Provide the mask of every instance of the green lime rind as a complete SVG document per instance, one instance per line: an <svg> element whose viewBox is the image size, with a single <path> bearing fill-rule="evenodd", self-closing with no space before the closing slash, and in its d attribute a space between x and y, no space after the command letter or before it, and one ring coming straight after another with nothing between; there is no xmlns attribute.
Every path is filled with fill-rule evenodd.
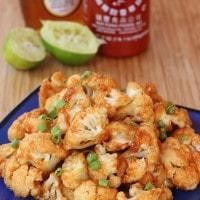
<svg viewBox="0 0 200 200"><path fill-rule="evenodd" d="M72 52L65 50L63 50L59 48L52 45L44 39L43 40L43 41L47 51L51 54L57 59L64 64L72 66L80 65L88 63L89 61L95 57L96 53L92 54L81 54Z"/></svg>
<svg viewBox="0 0 200 200"><path fill-rule="evenodd" d="M40 31L40 33L47 51L53 55L56 58L63 63L71 66L84 64L90 61L95 56L98 51L99 47L103 42L97 38L91 31L89 28L81 24L74 22L52 21L46 21L42 21L43 26Z"/></svg>
<svg viewBox="0 0 200 200"><path fill-rule="evenodd" d="M22 27L20 28L16 28L14 29L8 34L4 43L3 50L3 54L6 61L8 63L14 67L15 69L22 70L28 70L34 68L38 65L45 59L46 55L45 49L42 41L38 33L34 30L30 28ZM33 50L31 45L32 43L34 44L35 43L37 47ZM26 43L30 45L27 47L22 46Z"/></svg>
<svg viewBox="0 0 200 200"><path fill-rule="evenodd" d="M23 70L33 69L34 68L42 62L42 61L35 62L31 62L26 60L22 58L13 51L12 46L12 42L8 40L6 41L8 42L5 42L3 50L4 57L7 63L11 65L16 69Z"/></svg>

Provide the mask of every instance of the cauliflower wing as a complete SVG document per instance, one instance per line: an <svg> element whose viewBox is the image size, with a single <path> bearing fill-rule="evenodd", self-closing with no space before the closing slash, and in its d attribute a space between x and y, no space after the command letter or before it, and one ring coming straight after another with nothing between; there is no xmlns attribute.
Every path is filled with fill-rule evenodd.
<svg viewBox="0 0 200 200"><path fill-rule="evenodd" d="M88 179L88 175L87 164L85 157L83 153L79 153L75 152L66 158L62 166L62 173L61 178L62 182L66 188L74 189L79 186L82 182L87 180Z"/></svg>
<svg viewBox="0 0 200 200"><path fill-rule="evenodd" d="M83 182L74 190L74 200L96 200L96 196L97 190L96 184L90 180Z"/></svg>
<svg viewBox="0 0 200 200"><path fill-rule="evenodd" d="M181 128L179 129L178 129L174 132L173 132L172 136L179 140L180 143L183 144L187 145L191 149L191 153L193 157L193 159L196 164L199 174L199 179L200 177L200 135L195 133L193 129L191 128Z"/></svg>
<svg viewBox="0 0 200 200"><path fill-rule="evenodd" d="M62 187L61 180L53 173L51 173L48 179L44 182L43 187L42 196L38 198L40 199L38 200L67 200L67 198L63 195L62 191Z"/></svg>
<svg viewBox="0 0 200 200"><path fill-rule="evenodd" d="M155 131L155 126L151 123L143 123L138 129L138 130L135 134L135 136L132 144L130 148L121 155L122 158L126 160L126 166L124 170L123 181L125 183L131 183L137 181L138 181L144 176L146 172L152 172L159 161L159 149L157 137Z"/></svg>
<svg viewBox="0 0 200 200"><path fill-rule="evenodd" d="M39 103L40 107L44 107L45 104L47 99L55 94L59 92L64 88L66 87L66 82L65 84L66 79L64 74L61 72L56 72L49 78L51 79L44 79L41 85L39 93Z"/></svg>
<svg viewBox="0 0 200 200"><path fill-rule="evenodd" d="M144 186L143 188L142 185L138 183L131 185L129 191L130 198L127 198L124 192L119 192L117 195L117 200L171 200L173 199L172 194L168 188L153 188L149 190L144 190Z"/></svg>
<svg viewBox="0 0 200 200"><path fill-rule="evenodd" d="M164 124L166 130L168 131L172 131L174 128L174 126L176 126L180 128L189 127L191 126L191 121L188 114L186 110L181 108L176 108L178 107L174 106L174 112L170 114L167 113L167 102L159 102L161 103L157 103L154 105L155 121L155 122L159 122L161 120Z"/></svg>
<svg viewBox="0 0 200 200"><path fill-rule="evenodd" d="M20 165L17 158L16 154L10 158L6 161L5 166L3 172L3 177L6 185L13 191L16 196L22 197L26 197L30 195L35 196L39 195L41 191L42 174L42 171L27 164Z"/></svg>
<svg viewBox="0 0 200 200"><path fill-rule="evenodd" d="M95 151L98 156L101 166L99 169L95 170L94 170L89 167L88 169L90 178L94 181L97 182L101 179L108 179L110 187L112 187L116 188L120 186L121 182L121 180L119 176L116 176L117 172L118 159L118 155L116 153L112 153L112 154L106 152L106 149L101 145L99 144L95 146Z"/></svg>
<svg viewBox="0 0 200 200"><path fill-rule="evenodd" d="M76 115L71 123L71 125L66 134L64 140L64 144L66 149L80 149L88 147L101 142L101 141L105 140L106 134L106 133L104 129L107 124L108 124L107 113L106 109L101 107L88 107L85 111L81 111L78 115Z"/></svg>
<svg viewBox="0 0 200 200"><path fill-rule="evenodd" d="M112 122L106 127L106 131L109 136L109 140L105 142L106 149L107 151L112 152L123 150L130 146L133 140L135 134L135 130L134 127L123 122L119 122L121 121L117 122Z"/></svg>
<svg viewBox="0 0 200 200"><path fill-rule="evenodd" d="M16 119L9 128L8 131L8 137L9 141L12 141L14 139L20 139L24 138L25 134L30 134L36 132L38 132L38 127L39 125L43 125L48 128L48 124L49 122L38 118L40 115L45 114L45 110L41 108L37 109L35 109L30 112L25 113Z"/></svg>
<svg viewBox="0 0 200 200"><path fill-rule="evenodd" d="M24 139L21 141L18 149L17 152L18 159L21 164L30 163L35 167L42 170L47 172L53 170L59 162L65 158L67 154L65 150L60 146L53 143L51 139L51 134L47 133L35 133L30 135L26 135Z"/></svg>
<svg viewBox="0 0 200 200"><path fill-rule="evenodd" d="M196 188L199 183L198 169L197 168L194 160L191 153L190 148L185 145L180 143L177 139L170 137L169 136L163 144L162 142L161 149L161 160L164 166L167 173L167 177L174 186L181 189L188 190L192 190Z"/></svg>
<svg viewBox="0 0 200 200"><path fill-rule="evenodd" d="M4 166L8 158L9 159L16 151L16 149L12 148L10 143L6 144L0 145L0 177L2 174L2 172L4 168Z"/></svg>
<svg viewBox="0 0 200 200"><path fill-rule="evenodd" d="M117 112L116 111L115 119L122 119L128 116L130 116L137 122L146 122L151 121L152 123L154 119L153 106L153 102L150 96L148 96L140 85L134 82L129 82L127 86L126 91L127 94L131 100L132 101L128 104L119 108Z"/></svg>

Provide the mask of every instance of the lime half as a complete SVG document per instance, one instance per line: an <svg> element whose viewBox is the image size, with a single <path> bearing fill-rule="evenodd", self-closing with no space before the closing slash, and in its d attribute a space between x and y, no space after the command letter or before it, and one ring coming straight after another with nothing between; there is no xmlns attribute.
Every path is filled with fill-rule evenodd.
<svg viewBox="0 0 200 200"><path fill-rule="evenodd" d="M45 48L41 39L38 32L30 28L26 28L22 27L21 28L17 28L12 30L8 35L5 42L3 51L4 53L5 60L15 68L18 69L24 70L33 68L45 59L46 55Z"/></svg>
<svg viewBox="0 0 200 200"><path fill-rule="evenodd" d="M55 57L60 61L66 64L71 65L80 65L86 63L93 58L96 54L98 50L98 49L102 42L92 33L88 27L78 23L73 22L53 21L43 21L43 26L40 32L45 45L47 50L48 51Z"/></svg>

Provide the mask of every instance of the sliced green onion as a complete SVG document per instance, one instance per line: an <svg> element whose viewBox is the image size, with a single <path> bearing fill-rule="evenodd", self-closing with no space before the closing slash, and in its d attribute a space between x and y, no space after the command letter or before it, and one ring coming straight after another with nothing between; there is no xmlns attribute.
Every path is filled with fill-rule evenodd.
<svg viewBox="0 0 200 200"><path fill-rule="evenodd" d="M98 157L96 153L92 151L87 155L87 159L86 157L88 164L89 164L93 162L94 161L98 160Z"/></svg>
<svg viewBox="0 0 200 200"><path fill-rule="evenodd" d="M161 142L165 141L167 137L167 133L165 132L166 133L161 133L159 138Z"/></svg>
<svg viewBox="0 0 200 200"><path fill-rule="evenodd" d="M99 181L99 185L105 187L107 187L109 183L110 182L106 179L100 179Z"/></svg>
<svg viewBox="0 0 200 200"><path fill-rule="evenodd" d="M144 190L148 191L154 188L155 188L154 184L150 182L149 182L144 186Z"/></svg>
<svg viewBox="0 0 200 200"><path fill-rule="evenodd" d="M65 101L61 99L57 99L54 103L54 108L56 109L60 109L64 107L65 105Z"/></svg>
<svg viewBox="0 0 200 200"><path fill-rule="evenodd" d="M166 129L163 127L160 128L161 133L166 133Z"/></svg>
<svg viewBox="0 0 200 200"><path fill-rule="evenodd" d="M43 114L39 116L38 119L43 120L50 120L52 119L45 114Z"/></svg>
<svg viewBox="0 0 200 200"><path fill-rule="evenodd" d="M17 148L19 144L19 140L17 139L13 139L11 143L11 147L15 149Z"/></svg>
<svg viewBox="0 0 200 200"><path fill-rule="evenodd" d="M54 127L51 129L52 139L52 141L56 144L58 144L60 142L61 138L61 130L59 126L58 125Z"/></svg>
<svg viewBox="0 0 200 200"><path fill-rule="evenodd" d="M181 136L181 141L182 143L186 142L189 138L188 135L185 134Z"/></svg>
<svg viewBox="0 0 200 200"><path fill-rule="evenodd" d="M55 175L59 177L60 176L62 175L62 168L60 167L56 169L55 174Z"/></svg>
<svg viewBox="0 0 200 200"><path fill-rule="evenodd" d="M48 113L48 117L52 119L55 119L57 116L57 111L54 107L54 109L51 109Z"/></svg>
<svg viewBox="0 0 200 200"><path fill-rule="evenodd" d="M136 122L134 120L130 120L129 122L128 120L128 124L134 126L136 125Z"/></svg>
<svg viewBox="0 0 200 200"><path fill-rule="evenodd" d="M165 127L165 125L163 121L164 120L159 120L157 123L159 128Z"/></svg>
<svg viewBox="0 0 200 200"><path fill-rule="evenodd" d="M92 72L88 70L84 72L83 72L80 77L82 81L83 80L87 78L92 75Z"/></svg>
<svg viewBox="0 0 200 200"><path fill-rule="evenodd" d="M101 169L101 164L99 160L95 160L97 161L92 161L94 162L89 163L89 168L90 168L95 171L99 169L100 167Z"/></svg>
<svg viewBox="0 0 200 200"><path fill-rule="evenodd" d="M37 131L44 132L45 132L47 128L45 124L39 124L37 128L39 130Z"/></svg>
<svg viewBox="0 0 200 200"><path fill-rule="evenodd" d="M166 111L167 114L173 114L175 112L175 108L172 102L168 102L167 104Z"/></svg>

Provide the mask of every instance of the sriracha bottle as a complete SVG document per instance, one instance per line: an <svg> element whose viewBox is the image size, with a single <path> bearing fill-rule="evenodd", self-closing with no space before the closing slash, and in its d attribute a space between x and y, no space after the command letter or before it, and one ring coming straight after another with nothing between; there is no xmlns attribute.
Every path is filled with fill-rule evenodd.
<svg viewBox="0 0 200 200"><path fill-rule="evenodd" d="M118 57L123 57L132 56L137 54L141 52L147 48L149 40L149 20L150 0L83 0L83 7L84 21L97 36L97 37L102 38L105 42L100 49L100 53L107 56Z"/></svg>

